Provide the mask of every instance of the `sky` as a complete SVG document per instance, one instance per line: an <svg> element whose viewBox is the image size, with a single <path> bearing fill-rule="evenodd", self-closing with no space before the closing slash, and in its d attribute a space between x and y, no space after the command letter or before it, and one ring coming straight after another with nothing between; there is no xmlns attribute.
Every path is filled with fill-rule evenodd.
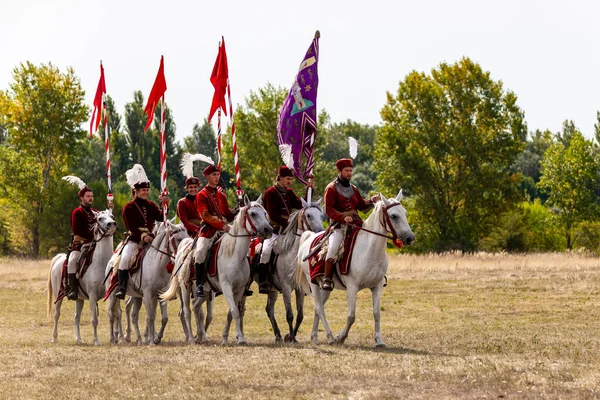
<svg viewBox="0 0 600 400"><path fill-rule="evenodd" d="M125 104L133 100L133 92L140 89L147 99L157 72L161 55L165 56L166 98L177 125L177 140L190 135L194 124L201 123L208 116L213 90L209 80L221 36L225 36L234 109L250 93L269 83L288 88L317 29L321 32L320 47L318 109L327 109L334 123L349 119L366 124L381 124L380 111L386 100L386 92L396 92L400 81L412 70L429 72L443 62L453 63L463 57L469 57L516 94L530 131L537 129L559 131L565 119L570 119L589 139L593 136L596 113L600 108L600 54L598 50L600 1L472 0L400 0L212 1L100 0L0 0L0 90L9 89L14 68L26 61L38 64L51 62L62 70L73 67L86 93L86 103L91 106L99 77L99 62L103 61L108 94L115 100L118 112L123 115Z"/></svg>

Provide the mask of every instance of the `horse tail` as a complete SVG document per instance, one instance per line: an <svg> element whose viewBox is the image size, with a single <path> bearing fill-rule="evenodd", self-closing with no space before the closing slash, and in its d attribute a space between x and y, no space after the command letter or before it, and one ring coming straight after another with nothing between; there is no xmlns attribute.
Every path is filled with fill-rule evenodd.
<svg viewBox="0 0 600 400"><path fill-rule="evenodd" d="M179 277L180 273L183 278L183 282L185 282L185 278L188 274L189 269L188 264L186 261L187 255L191 252L190 239L190 243L186 243L186 247L183 247L183 250L177 252L177 253L171 279L168 288L161 294L159 296L161 300L170 300L174 299L177 294L179 287ZM182 242L180 245L184 243Z"/></svg>
<svg viewBox="0 0 600 400"><path fill-rule="evenodd" d="M159 297L162 300L171 300L175 298L179 289L179 282L178 277L175 273L171 278L169 285L169 286L166 291L160 294Z"/></svg>
<svg viewBox="0 0 600 400"><path fill-rule="evenodd" d="M301 288L305 293L311 293L310 285L303 270L302 269L300 256L297 256L295 262L296 260L296 267L294 273L294 281L297 287Z"/></svg>
<svg viewBox="0 0 600 400"><path fill-rule="evenodd" d="M50 267L48 276L47 289L48 287L47 306L47 315L50 319L53 300L53 296L52 281L51 282L52 277L52 273L53 267L55 263L63 254L61 253L62 254L58 254L51 260Z"/></svg>

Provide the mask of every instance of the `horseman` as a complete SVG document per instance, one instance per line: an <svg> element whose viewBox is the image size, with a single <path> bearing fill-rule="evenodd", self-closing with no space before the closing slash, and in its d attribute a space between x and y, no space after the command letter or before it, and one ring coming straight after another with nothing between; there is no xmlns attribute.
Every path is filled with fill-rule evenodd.
<svg viewBox="0 0 600 400"><path fill-rule="evenodd" d="M207 180L207 185L196 195L196 207L202 223L196 246L195 255L196 297L205 297L204 286L207 274L206 261L206 257L209 249L213 242L217 232L222 231L227 232L231 229L227 222L232 222L234 218L234 214L229 207L225 192L217 186L220 180L220 170L214 165L209 165L204 169L203 174Z"/></svg>
<svg viewBox="0 0 600 400"><path fill-rule="evenodd" d="M335 228L329 239L325 265L325 274L322 286L322 290L333 291L333 282L332 280L335 262L335 258L343 244L345 229L342 229L346 224L362 226L362 221L357 211L368 211L372 206L377 196L375 196L367 200L363 198L356 187L350 183L353 170L353 164L352 159L346 158L337 160L336 165L338 172L338 177L326 187L324 194L325 213L332 221L338 224Z"/></svg>
<svg viewBox="0 0 600 400"><path fill-rule="evenodd" d="M150 189L150 183L142 166L136 163L134 167L126 172L127 182L135 190L135 198L124 206L122 214L125 224L128 230L128 235L126 238L126 243L122 250L122 254L118 269L118 290L115 296L120 299L124 299L127 291L127 283L129 275L129 266L131 258L138 250L139 247L144 246L152 242L154 238L153 233L155 223L164 221L163 214L160 208L153 202L148 200ZM165 202L169 205L170 201L168 197L159 196L159 202Z"/></svg>
<svg viewBox="0 0 600 400"><path fill-rule="evenodd" d="M73 237L72 244L67 263L68 283L66 290L66 295L69 300L76 300L78 296L77 266L81 256L81 249L84 244L91 243L94 239L94 235L93 230L96 223L96 216L97 210L91 208L93 201L93 190L88 186L79 178L72 176L66 176L62 179L72 184L77 184L80 189L78 193L81 204L72 211L70 221ZM114 208L112 201L109 201L108 206Z"/></svg>
<svg viewBox="0 0 600 400"><path fill-rule="evenodd" d="M177 215L187 230L189 236L195 238L200 229L202 221L195 204L195 201L200 188L200 179L194 176L193 176L186 179L185 188L187 192L186 196L180 199L177 204Z"/></svg>
<svg viewBox="0 0 600 400"><path fill-rule="evenodd" d="M278 172L276 182L273 186L266 190L263 196L263 203L269 217L269 221L274 231L272 237L264 240L262 247L262 252L258 266L259 282L259 293L266 294L271 290L270 285L268 280L269 266L271 259L273 245L278 236L284 231L288 224L288 219L293 209L302 209L302 203L300 199L291 188L293 180L293 171L286 166L280 166ZM308 188L314 188L314 182L311 175L308 180Z"/></svg>

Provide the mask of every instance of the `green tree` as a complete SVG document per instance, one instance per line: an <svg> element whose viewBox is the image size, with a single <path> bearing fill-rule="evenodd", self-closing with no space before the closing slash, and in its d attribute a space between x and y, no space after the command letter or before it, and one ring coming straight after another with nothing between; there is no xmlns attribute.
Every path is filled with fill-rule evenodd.
<svg viewBox="0 0 600 400"><path fill-rule="evenodd" d="M175 142L176 134L176 125L172 114L172 110L165 103L165 123L166 145L166 152L167 188L169 189L171 197L175 199L183 196L184 192L185 179L180 169L180 164L182 155L180 146ZM158 159L153 159L151 163L155 163L160 174L160 104L155 108L154 129L159 140L156 155ZM160 187L160 178L158 182Z"/></svg>
<svg viewBox="0 0 600 400"><path fill-rule="evenodd" d="M216 162L217 158L217 148L216 135L212 125L205 118L202 125L194 124L191 135L184 138L183 141L183 151L193 154L200 153L210 157Z"/></svg>
<svg viewBox="0 0 600 400"><path fill-rule="evenodd" d="M519 187L521 192L525 192L531 200L536 198L540 198L544 201L548 198L545 194L540 192L536 186L540 179L541 160L545 151L552 143L552 134L549 130L543 131L537 130L529 135L532 137L527 142L523 151L517 157L511 168L522 175L523 179Z"/></svg>
<svg viewBox="0 0 600 400"><path fill-rule="evenodd" d="M548 204L556 208L559 214L563 231L567 242L567 248L571 249L573 245L572 236L572 229L576 223L594 216L597 210L597 198L595 191L600 173L600 166L594 151L592 142L585 139L579 131L575 130L570 139L568 147L559 139L546 151L542 160L542 175L538 184L539 188L548 194Z"/></svg>
<svg viewBox="0 0 600 400"><path fill-rule="evenodd" d="M32 256L39 257L41 237L40 226L46 208L51 200L48 190L65 171L70 155L74 153L87 133L81 127L88 117L88 109L84 103L84 92L73 70L69 68L64 73L52 64L43 64L36 66L28 61L13 70L13 80L8 91L4 93L3 107L0 111L3 115L1 120L7 123L9 142L13 148L3 155L9 159L19 152L17 160L21 164L26 157L32 162L37 177L28 176L28 186L31 190L24 191L20 194L17 207L28 213L28 228L31 233ZM20 177L7 174L10 178L6 184L14 188ZM15 175L24 171L16 168Z"/></svg>
<svg viewBox="0 0 600 400"><path fill-rule="evenodd" d="M520 175L510 172L509 167L522 149L526 138L526 126L523 120L523 113L516 103L516 94L503 89L502 82L492 80L489 73L466 57L454 64L443 63L429 75L413 71L400 84L395 96L389 93L381 114L384 124L380 130L375 155L375 168L380 188L389 196L403 186L417 198L416 205L422 218L431 226L426 230L435 235L434 250L453 248L465 250L475 249L498 215L514 206L519 197L517 187Z"/></svg>

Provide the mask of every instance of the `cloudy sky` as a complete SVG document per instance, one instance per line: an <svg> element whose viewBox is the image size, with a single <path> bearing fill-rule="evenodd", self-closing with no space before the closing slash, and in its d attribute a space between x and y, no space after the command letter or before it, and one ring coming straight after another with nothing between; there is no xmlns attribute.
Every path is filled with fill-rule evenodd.
<svg viewBox="0 0 600 400"><path fill-rule="evenodd" d="M477 62L517 95L530 130L543 129L559 130L564 119L572 119L587 137L592 137L596 114L600 107L600 54L598 50L600 2L592 1L479 0L363 1L204 1L109 0L101 1L66 0L0 0L1 24L0 89L8 89L14 67L27 60L36 64L51 62L62 69L72 65L80 79L90 106L99 76L99 61L103 61L108 92L115 100L121 115L126 103L132 100L134 90L140 90L148 97L162 54L165 58L165 71L168 88L166 99L174 114L179 139L190 134L194 124L207 117L213 92L209 80L221 34L226 40L234 106L243 102L246 95L267 83L288 87L317 28L321 31L319 77L319 108L326 108L335 122L350 119L363 123L378 124L387 91L396 91L399 82L412 70L429 71L443 61L451 63L466 55Z"/></svg>

